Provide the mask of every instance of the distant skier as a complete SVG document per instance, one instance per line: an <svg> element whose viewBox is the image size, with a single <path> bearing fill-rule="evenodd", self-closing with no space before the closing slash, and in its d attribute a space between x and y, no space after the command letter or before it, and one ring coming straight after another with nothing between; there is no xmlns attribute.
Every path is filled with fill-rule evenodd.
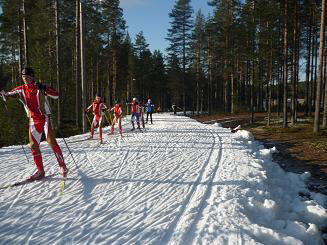
<svg viewBox="0 0 327 245"><path fill-rule="evenodd" d="M99 130L99 140L101 145L102 143L102 118L103 111L108 109L108 107L102 102L101 97L98 93L95 98L95 99L90 106L85 109L85 113L86 113L91 109L94 116L91 125L90 135L89 139L93 139L94 133L94 129L98 124Z"/></svg>
<svg viewBox="0 0 327 245"><path fill-rule="evenodd" d="M117 122L118 124L118 130L120 135L122 136L122 126L121 124L122 110L121 106L118 100L116 100L115 103L114 107L110 109L110 111L114 111L114 119L112 120L111 129L111 133L113 136L114 132L114 127Z"/></svg>
<svg viewBox="0 0 327 245"><path fill-rule="evenodd" d="M137 128L140 129L139 117L140 115L140 108L138 102L136 98L133 98L133 102L131 103L126 103L130 105L131 105L132 109L131 123L132 125L132 131L135 130L134 122L135 120L137 124Z"/></svg>
<svg viewBox="0 0 327 245"><path fill-rule="evenodd" d="M174 103L172 105L172 109L174 113L175 116L177 113L177 109L181 110L183 110Z"/></svg>
<svg viewBox="0 0 327 245"><path fill-rule="evenodd" d="M31 149L33 157L37 170L34 174L26 180L31 181L42 179L45 175L40 146L41 137L44 131L46 136L46 140L53 152L58 162L60 173L65 177L68 172L61 149L57 143L55 135L55 131L52 124L51 110L48 101L48 96L57 100L59 93L50 86L42 83L35 82L34 73L32 68L27 67L22 70L22 80L24 85L15 88L8 92L0 91L2 97L13 97L19 99L23 104L29 120L29 146Z"/></svg>
<svg viewBox="0 0 327 245"><path fill-rule="evenodd" d="M145 104L146 108L147 115L146 118L146 123L148 123L148 118L150 114L151 125L152 123L153 125L152 116L152 115L154 111L154 105L151 100L152 99L148 99L148 102Z"/></svg>
<svg viewBox="0 0 327 245"><path fill-rule="evenodd" d="M172 107L174 114L175 116L177 113L177 107L175 103L174 104L173 102Z"/></svg>

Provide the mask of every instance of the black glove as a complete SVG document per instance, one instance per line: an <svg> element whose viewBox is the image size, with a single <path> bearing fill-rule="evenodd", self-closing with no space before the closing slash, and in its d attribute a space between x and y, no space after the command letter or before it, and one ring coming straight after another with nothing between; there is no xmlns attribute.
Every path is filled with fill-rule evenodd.
<svg viewBox="0 0 327 245"><path fill-rule="evenodd" d="M46 90L47 88L47 86L41 83L37 82L36 85L39 91L40 90Z"/></svg>
<svg viewBox="0 0 327 245"><path fill-rule="evenodd" d="M86 115L88 112L88 110L85 109L84 112Z"/></svg>

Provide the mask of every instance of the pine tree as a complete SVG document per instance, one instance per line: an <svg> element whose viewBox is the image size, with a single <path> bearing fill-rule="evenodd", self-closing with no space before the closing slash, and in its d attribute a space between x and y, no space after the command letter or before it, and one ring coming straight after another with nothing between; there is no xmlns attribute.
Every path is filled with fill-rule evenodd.
<svg viewBox="0 0 327 245"><path fill-rule="evenodd" d="M187 55L187 52L190 46L192 38L191 32L193 27L193 23L192 16L193 10L190 4L190 0L176 0L175 4L172 10L169 15L170 19L171 19L170 24L171 26L168 30L167 39L170 44L167 50L168 53L171 58L175 57L180 60L182 68L182 82L183 104L183 110L186 115L186 69L189 62Z"/></svg>
<svg viewBox="0 0 327 245"><path fill-rule="evenodd" d="M107 27L108 33L108 46L110 45L111 49L112 67L112 98L116 98L117 76L117 68L118 70L117 64L119 45L120 42L125 33L125 21L123 18L123 11L120 7L120 0L102 0L105 24ZM109 42L110 37L110 44Z"/></svg>
<svg viewBox="0 0 327 245"><path fill-rule="evenodd" d="M205 38L205 18L201 11L199 9L196 16L194 29L192 35L192 43L193 57L193 61L196 77L196 92L195 90L196 98L196 111L199 116L200 108L200 80L201 74L203 71L204 48L206 46L205 43L206 39Z"/></svg>
<svg viewBox="0 0 327 245"><path fill-rule="evenodd" d="M314 127L313 131L316 133L319 132L320 128L320 126L319 128L320 123L321 93L323 74L323 55L324 51L325 33L325 25L326 5L326 1L322 0L322 8L320 26L320 37L319 58L319 65L318 80L316 90L315 111L314 123Z"/></svg>

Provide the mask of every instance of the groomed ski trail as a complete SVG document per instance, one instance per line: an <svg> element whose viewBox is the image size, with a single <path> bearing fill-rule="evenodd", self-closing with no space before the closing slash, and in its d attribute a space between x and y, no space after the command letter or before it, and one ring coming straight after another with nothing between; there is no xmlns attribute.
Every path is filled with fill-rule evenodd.
<svg viewBox="0 0 327 245"><path fill-rule="evenodd" d="M257 231L276 233L268 225L260 227L257 223L252 224L250 219L246 214L256 213L256 206L251 206L253 197L265 194L268 177L260 164L264 161L248 147L254 143L250 140L242 141L241 136L219 126L201 124L187 117L171 115L167 113L154 114L154 125L147 124L143 133L130 131L129 117L123 120L123 136L118 135L117 128L114 135L108 135L109 128L103 128L104 144L99 145L97 131L94 140L85 140L90 134L74 136L66 139L79 169L77 169L62 140L58 139L70 171L65 183L64 195L60 196L60 176L22 186L0 190L0 244L163 244L259 244L264 241ZM1 185L22 180L31 174L35 169L30 160L28 164L20 145L0 148L0 163ZM45 141L41 145L46 174L58 173L58 167L55 157ZM277 236L287 239L287 232ZM28 158L33 159L29 151Z"/></svg>

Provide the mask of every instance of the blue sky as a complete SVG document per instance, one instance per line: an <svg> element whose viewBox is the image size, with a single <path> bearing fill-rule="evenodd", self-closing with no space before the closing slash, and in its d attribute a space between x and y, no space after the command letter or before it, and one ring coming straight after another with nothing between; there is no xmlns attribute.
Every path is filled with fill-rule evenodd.
<svg viewBox="0 0 327 245"><path fill-rule="evenodd" d="M162 53L166 53L165 50L168 45L168 43L165 39L167 35L167 31L170 26L169 21L170 21L169 14L174 6L176 1L177 0L120 0L120 5L123 9L125 19L128 27L128 31L134 43L136 33L142 31L152 53L155 49L159 49ZM207 0L191 0L191 4L194 10L193 17L195 17L195 13L200 9L205 16L212 12L212 7L207 5Z"/></svg>

